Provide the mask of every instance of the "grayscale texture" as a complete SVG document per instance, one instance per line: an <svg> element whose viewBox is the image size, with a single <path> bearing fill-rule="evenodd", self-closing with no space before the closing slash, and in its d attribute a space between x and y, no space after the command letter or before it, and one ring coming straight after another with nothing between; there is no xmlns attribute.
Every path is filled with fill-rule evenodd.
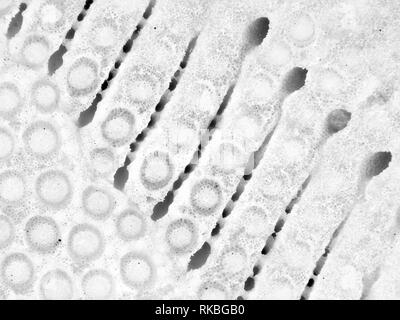
<svg viewBox="0 0 400 320"><path fill-rule="evenodd" d="M400 31L400 2L387 0L0 0L0 299L400 299Z"/></svg>

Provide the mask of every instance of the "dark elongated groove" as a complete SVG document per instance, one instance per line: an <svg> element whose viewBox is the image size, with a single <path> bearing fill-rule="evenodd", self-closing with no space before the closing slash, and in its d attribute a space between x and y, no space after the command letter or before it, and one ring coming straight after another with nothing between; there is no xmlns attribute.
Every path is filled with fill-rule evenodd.
<svg viewBox="0 0 400 320"><path fill-rule="evenodd" d="M160 117L160 113L164 110L165 105L169 102L172 96L173 92L176 88L183 73L187 63L190 57L190 54L193 50L196 44L197 38L196 35L189 43L182 61L179 67L175 72L171 78L169 86L163 94L160 99L155 108L155 112L151 115L151 119L146 128L140 133L136 139L130 146L131 152L130 156L137 151L140 145L145 138L148 134L151 129L155 126Z"/></svg>
<svg viewBox="0 0 400 320"><path fill-rule="evenodd" d="M263 256L269 253L273 246L277 235L282 229L285 223L287 217L291 212L294 205L300 201L302 195L310 182L311 174L303 183L296 196L291 200L275 226L274 231L268 238L264 247L261 253ZM282 85L281 90L283 94L283 99L288 95L295 91L299 90L305 84L307 73L307 69L296 67L287 74ZM328 137L324 138L318 145L319 149L326 142L330 135L332 135L344 129L351 118L351 114L345 110L335 110L328 115L327 124L327 129ZM244 290L247 291L251 290L254 286L255 278L249 277L244 284ZM307 285L311 288L315 280L316 279L310 279ZM253 279L252 283L253 285L249 286L247 280ZM321 262L323 264L325 260L323 259L324 255L327 256L328 252L326 251L323 256ZM388 165L378 165L378 167L383 167L384 170ZM379 162L387 162L388 155L384 158L387 159ZM306 297L302 295L301 299L306 299ZM239 295L238 299L243 299L243 297ZM307 293L304 294L308 297ZM329 251L329 245L327 249ZM391 156L389 160L391 160Z"/></svg>
<svg viewBox="0 0 400 320"><path fill-rule="evenodd" d="M303 183L296 195L289 203L284 213L280 217L277 222L274 228L274 232L268 237L265 245L261 252L262 255L267 255L272 249L276 239L278 233L282 230L285 223L288 215L291 211L293 207L300 199L302 195L306 189L310 180L310 175ZM243 287L245 292L252 290L254 287L256 279L256 276L259 272L261 268L261 264L258 262L255 266L255 271L253 268L253 275L249 276L245 282ZM241 295L237 298L243 298Z"/></svg>
<svg viewBox="0 0 400 320"><path fill-rule="evenodd" d="M191 172L193 172L194 168L195 167L191 164L196 162L199 157L198 155L198 151L196 150L189 164L185 167L184 171L180 174L178 178L174 183L172 189L168 192L166 196L162 202L156 204L153 210L152 219L156 221L164 216L168 211L169 207L172 203L174 199L174 193L180 188L183 183L189 176Z"/></svg>
<svg viewBox="0 0 400 320"><path fill-rule="evenodd" d="M212 136L212 132L216 129L217 125L220 121L223 113L230 100L232 94L235 87L235 84L230 86L225 96L224 97L222 102L218 110L216 115L210 123L207 129L207 132L210 132L210 139L204 139L204 140L203 144L199 145L199 151L200 151L205 148L207 144L211 141Z"/></svg>
<svg viewBox="0 0 400 320"><path fill-rule="evenodd" d="M283 227L287 217L291 212L294 205L300 201L301 197L308 185L311 178L311 174L303 183L296 196L292 199L279 219L272 234L268 238L264 247L261 253L265 255L269 253L273 246L277 235ZM327 124L327 130L328 136L318 144L318 149L322 146L330 136L344 129L351 118L351 114L345 110L335 110L328 115ZM282 92L288 94L301 88L305 83L307 73L307 69L298 68L294 68L287 74L282 87ZM310 278L304 291L301 299L305 299L308 297L309 293L307 288L311 288L315 282L315 278ZM330 246L328 246L324 254L318 263L316 269L314 272L318 272L318 264L319 263L322 267L328 254ZM244 288L246 292L255 286L248 287L245 282Z"/></svg>
<svg viewBox="0 0 400 320"><path fill-rule="evenodd" d="M324 266L329 254L331 251L339 234L343 227L347 219L345 219L338 227L333 234L331 239L330 240L330 241L326 247L324 252L317 262L312 275L309 280L301 296L302 301L303 300L307 300L308 299L311 292L314 284L323 267Z"/></svg>
<svg viewBox="0 0 400 320"><path fill-rule="evenodd" d="M265 245L262 251L262 255L266 255L272 248L274 244L277 235L282 229L287 218L287 217L291 212L294 205L299 202L308 185L311 178L311 176L308 176L305 180L295 196L289 203L285 210L285 211L280 217L277 222L275 226L274 231L267 240Z"/></svg>
<svg viewBox="0 0 400 320"><path fill-rule="evenodd" d="M201 156L201 151L206 145L210 139L206 139L202 135L200 142L197 153L196 151L190 163L186 166L185 171L181 173L177 180L173 183L173 189L168 192L166 197L164 201L156 205L153 212L152 217L153 220L157 220L164 216L168 211L169 207L173 201L174 197L174 193L179 189L183 182L188 176L190 172L194 170L194 165L198 163L198 161ZM216 115L209 125L207 129L206 134L208 137L212 137L212 132L216 126L221 116L229 101L235 86L233 83L229 88L224 98ZM258 37L265 38L268 32L269 26L269 19L268 24L264 31L261 27L256 30L259 32ZM181 68L185 68L189 56L194 46L191 49L187 51L186 58L180 65ZM131 151L134 152L137 148L137 144L133 144L131 147Z"/></svg>
<svg viewBox="0 0 400 320"><path fill-rule="evenodd" d="M275 129L275 127L271 132L265 139L261 146L250 158L248 164L252 163L250 171L245 170L245 174L237 186L235 193L232 195L231 199L225 207L222 213L222 217L216 224L214 228L211 232L211 238L205 242L203 246L206 244L211 247L213 242L212 240L219 235L220 231L223 226L224 222L223 220L231 213L236 203L244 191L245 187L252 176L252 171L257 168L262 158L267 146L269 141L272 136ZM192 255L190 263L191 263L193 258L197 256L201 251L203 247ZM253 287L254 283L250 279L245 288ZM204 263L207 261L208 255L204 256L205 260ZM251 283L252 285L248 284Z"/></svg>
<svg viewBox="0 0 400 320"><path fill-rule="evenodd" d="M25 3L21 3L19 7L19 11L18 12L11 20L7 30L6 37L9 39L13 38L20 30L22 26L23 20L23 13L26 9L27 8L27 4Z"/></svg>
<svg viewBox="0 0 400 320"><path fill-rule="evenodd" d="M259 149L252 154L248 162L248 164L244 174L236 189L235 193L233 194L231 199L223 211L222 216L222 220L229 216L233 209L236 203L239 199L243 192L246 186L252 177L252 173L258 166L261 161L266 150L268 144L274 132L275 128L267 135ZM223 221L221 221L220 224L223 225Z"/></svg>
<svg viewBox="0 0 400 320"><path fill-rule="evenodd" d="M378 152L372 155L367 161L365 171L363 174L365 181L360 181L361 186L358 190L359 195L364 195L365 190L366 186L370 180L374 177L379 175L387 169L392 159L392 155L391 152L386 151L384 152ZM312 285L316 280L325 263L329 253L335 244L335 240L338 236L348 218L348 216L339 226L335 231L328 246L326 247L325 252L318 261L311 277L308 284L304 290L302 295L302 299L308 299L312 289ZM367 295L377 275L373 274L368 277L364 277L363 282L363 298ZM355 207L356 203L354 203L353 208Z"/></svg>
<svg viewBox="0 0 400 320"><path fill-rule="evenodd" d="M267 135L260 148L251 156L250 161L254 161L253 167L250 172L246 172L238 186L236 191L233 196L231 200L226 207L223 212L222 219L226 218L232 211L236 201L240 198L240 196L243 192L246 185L252 176L252 171L257 168L257 167L264 155L264 153L270 140L274 133L276 126L275 126L271 132ZM279 105L279 109L281 109L285 99L294 92L300 90L304 86L307 74L307 69L296 67L289 71L285 78L284 78L281 90L280 97L278 100ZM292 200L287 209L292 207L298 196ZM279 122L279 118L276 122L276 124ZM267 22L263 22L264 24ZM306 182L308 183L308 179Z"/></svg>
<svg viewBox="0 0 400 320"><path fill-rule="evenodd" d="M163 110L165 106L169 101L183 73L190 55L194 48L197 40L197 35L189 42L188 47L179 67L172 77L168 88L163 94L160 99L155 108L155 111L152 115L147 127L137 136L134 142L130 145L131 153L126 157L125 162L123 166L117 169L116 173L114 176L114 186L119 189L123 191L125 184L129 177L129 173L127 167L133 159L134 152L136 151L151 129L154 127L160 116L160 114ZM157 209L163 211L163 205L157 205ZM171 197L171 194L167 194L165 202ZM175 185L180 182L176 182Z"/></svg>
<svg viewBox="0 0 400 320"><path fill-rule="evenodd" d="M244 191L245 187L252 176L252 171L256 169L260 162L263 156L269 141L272 136L275 129L275 127L271 132L265 139L263 143L259 149L253 154L249 161L249 162L253 161L253 165L251 170L244 175L237 187L235 192L223 211L221 219L217 223L215 227L211 232L211 238L204 243L212 247L213 241L219 234L221 229L223 226L225 218L230 215L236 203ZM254 277L259 271L259 267L255 266L253 270L253 276L248 277L244 285L245 290L248 291L254 288L255 281ZM203 247L192 256L191 263L194 256L195 258L203 248ZM203 257L205 260L203 264L200 267L207 261L208 255Z"/></svg>
<svg viewBox="0 0 400 320"><path fill-rule="evenodd" d="M88 109L81 112L77 124L79 128L81 128L87 125L92 121L97 110L97 104L101 101L106 90L111 85L111 81L115 78L121 65L130 51L132 47L133 43L139 35L146 23L151 14L155 4L155 0L149 2L149 4L144 12L141 20L136 27L131 36L124 45L121 50L119 55L114 64L114 66L110 71L108 77L103 82L101 86L101 90L97 94L95 98L92 102Z"/></svg>
<svg viewBox="0 0 400 320"><path fill-rule="evenodd" d="M58 50L53 53L50 57L48 61L48 75L52 75L62 66L63 62L63 55L67 52L68 44L71 42L75 35L75 33L80 24L84 19L94 0L87 0L82 10L79 14L75 22L67 32L63 41Z"/></svg>
<svg viewBox="0 0 400 320"><path fill-rule="evenodd" d="M211 231L211 238L208 242L212 244L213 237L218 236L220 230L224 224L224 219L229 216L243 192L248 182L252 177L252 172L258 165L263 157L268 144L275 131L276 125L267 136L258 150L251 155L249 162L253 161L253 166L250 170L250 172L245 172L245 174L239 183L234 194L222 212L222 216L217 223L215 227L219 232ZM297 67L290 70L284 79L279 96L278 103L280 109L287 96L303 87L305 82L308 70ZM249 290L254 287L254 279L250 277L246 280L245 287ZM281 217L278 221L277 225L275 228L276 230L278 225L283 225L285 219ZM267 243L272 243L276 236L276 232L268 239ZM296 198L291 201L293 206L295 199L299 198L299 193ZM279 120L275 122L278 124Z"/></svg>
<svg viewBox="0 0 400 320"><path fill-rule="evenodd" d="M173 185L173 188L167 194L166 198L155 206L151 218L156 221L164 216L168 211L169 207L172 203L174 199L174 193L179 189L182 184L188 177L191 172L196 168L200 158L201 158L202 151L207 145L212 138L212 134L219 122L226 107L230 100L230 98L234 89L234 85L231 85L228 89L218 110L213 120L211 120L206 131L204 135L201 136L200 143L192 158L190 162L186 167L184 171L180 174L178 178Z"/></svg>
<svg viewBox="0 0 400 320"><path fill-rule="evenodd" d="M288 205L285 210L286 214L290 214L295 204L298 203L304 191L308 185L311 178L311 175L307 177L307 178L303 183L297 194L291 201Z"/></svg>
<svg viewBox="0 0 400 320"><path fill-rule="evenodd" d="M267 238L266 243L264 247L261 252L263 256L267 255L272 249L274 245L277 235L283 228L286 221L287 217L291 212L295 204L299 202L309 183L311 179L311 175L304 180L301 186L296 195L289 203L286 208L284 213L280 217L275 225L274 232ZM244 285L244 290L247 291L251 290L254 286L254 285L250 287L246 286L246 281ZM255 274L247 279L254 278L254 282L256 280ZM309 283L313 283L314 280L310 280Z"/></svg>

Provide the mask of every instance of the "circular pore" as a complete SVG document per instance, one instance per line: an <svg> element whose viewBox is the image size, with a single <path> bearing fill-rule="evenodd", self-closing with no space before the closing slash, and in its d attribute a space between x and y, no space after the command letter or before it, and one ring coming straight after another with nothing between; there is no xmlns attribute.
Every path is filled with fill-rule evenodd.
<svg viewBox="0 0 400 320"><path fill-rule="evenodd" d="M184 253L189 251L193 247L197 240L197 230L195 224L191 221L187 219L179 219L174 221L169 224L166 230L166 239L167 243L172 251L178 254Z"/></svg>
<svg viewBox="0 0 400 320"><path fill-rule="evenodd" d="M263 209L256 206L252 206L247 208L240 213L243 218L243 224L245 227L245 231L248 236L255 237L259 237L263 235L266 230L265 225L266 227L267 217Z"/></svg>
<svg viewBox="0 0 400 320"><path fill-rule="evenodd" d="M83 191L82 199L85 212L89 214L92 218L97 219L104 219L108 217L114 209L115 203L114 199L109 193L104 190L91 186Z"/></svg>
<svg viewBox="0 0 400 320"><path fill-rule="evenodd" d="M70 200L72 192L72 187L70 182L66 174L61 171L55 170L50 170L39 175L36 181L36 191L39 198L44 203L54 207L58 207L66 205Z"/></svg>
<svg viewBox="0 0 400 320"><path fill-rule="evenodd" d="M40 112L45 113L50 113L54 111L58 108L59 98L60 93L58 88L56 84L48 80L45 79L35 82L32 87L32 102Z"/></svg>
<svg viewBox="0 0 400 320"><path fill-rule="evenodd" d="M106 48L110 48L114 46L115 42L118 37L118 33L117 26L113 22L112 20L102 24L101 23L94 28L93 27L93 32L94 36L93 36L92 40L95 46L101 48L105 49Z"/></svg>
<svg viewBox="0 0 400 320"><path fill-rule="evenodd" d="M47 157L54 153L58 150L60 143L60 139L56 129L53 125L48 122L42 121L37 121L28 127L23 134L23 138L26 149L31 153L36 156L41 157Z"/></svg>
<svg viewBox="0 0 400 320"><path fill-rule="evenodd" d="M132 209L129 209L122 212L118 217L116 223L116 227L118 235L123 239L128 241L140 238L144 234L145 230L145 222L143 218L137 212Z"/></svg>
<svg viewBox="0 0 400 320"><path fill-rule="evenodd" d="M47 300L68 300L72 299L73 295L73 285L71 277L64 271L59 269L55 269L46 273L40 280L40 293L43 298Z"/></svg>
<svg viewBox="0 0 400 320"><path fill-rule="evenodd" d="M95 90L99 81L98 78L98 66L96 62L90 59L85 57L81 57L72 64L70 68L67 76L67 80L69 92L71 96L83 96L88 94Z"/></svg>
<svg viewBox="0 0 400 320"><path fill-rule="evenodd" d="M65 8L64 10L63 0L53 1L55 0L49 0L41 6L39 15L40 21L42 28L47 30L52 31L62 26L64 22L64 14Z"/></svg>
<svg viewBox="0 0 400 320"><path fill-rule="evenodd" d="M102 300L109 299L112 294L114 286L114 282L112 277L107 271L100 269L91 270L85 274L82 280L82 289L84 294L87 299L94 300Z"/></svg>
<svg viewBox="0 0 400 320"><path fill-rule="evenodd" d="M130 141L133 135L135 119L131 112L125 109L118 108L111 111L101 126L102 136L103 134L104 139L110 143L114 146L120 146Z"/></svg>
<svg viewBox="0 0 400 320"><path fill-rule="evenodd" d="M28 65L33 67L42 65L48 59L50 46L48 42L45 37L34 35L25 39L22 49L22 57L24 62Z"/></svg>
<svg viewBox="0 0 400 320"><path fill-rule="evenodd" d="M1 145L0 152L0 160L3 160L9 157L13 152L14 148L14 144L15 144L13 136L8 130L4 128L0 128L0 147Z"/></svg>
<svg viewBox="0 0 400 320"><path fill-rule="evenodd" d="M289 29L289 38L293 41L295 45L300 46L304 46L309 44L313 40L315 31L315 27L314 23L312 19L309 15L305 14L299 14L294 20L292 24Z"/></svg>
<svg viewBox="0 0 400 320"><path fill-rule="evenodd" d="M61 237L59 228L55 220L51 218L47 217L39 216L34 216L28 220L25 226L25 231L26 239L30 247L34 250L44 253L49 253L54 251L57 247L61 239L59 238Z"/></svg>
<svg viewBox="0 0 400 320"><path fill-rule="evenodd" d="M148 257L138 253L134 252L129 252L122 257L120 263L120 271L123 282L127 285L131 287L136 288L142 287L151 282L151 281L154 276L154 269Z"/></svg>
<svg viewBox="0 0 400 320"><path fill-rule="evenodd" d="M20 108L22 101L21 97L20 92L17 86L10 82L4 82L0 84L0 116L7 117L13 116Z"/></svg>
<svg viewBox="0 0 400 320"><path fill-rule="evenodd" d="M73 227L69 233L68 242L69 253L73 259L83 262L91 261L100 257L104 249L104 240L102 235L100 231L95 227L91 225L87 224L81 224Z"/></svg>
<svg viewBox="0 0 400 320"><path fill-rule="evenodd" d="M22 175L15 171L6 171L0 174L0 200L6 202L10 202L14 203L18 202L22 200L25 194L26 188L25 181Z"/></svg>
<svg viewBox="0 0 400 320"><path fill-rule="evenodd" d="M142 102L150 99L154 94L154 88L151 82L151 79L145 79L147 78L143 79L136 79L131 82L131 86L132 90L131 97L136 101L142 101Z"/></svg>
<svg viewBox="0 0 400 320"><path fill-rule="evenodd" d="M246 265L246 256L244 250L237 248L230 248L223 252L220 260L220 264L224 272L228 273L229 274L233 274L241 272L245 267Z"/></svg>
<svg viewBox="0 0 400 320"><path fill-rule="evenodd" d="M113 172L115 159L112 151L108 149L104 148L100 148L93 150L91 153L91 160L92 166L94 170L98 174L103 176L109 174Z"/></svg>
<svg viewBox="0 0 400 320"><path fill-rule="evenodd" d="M141 167L140 174L141 182L147 189L151 190L155 190L160 189L166 186L171 179L173 175L174 168L170 160L169 156L166 152L156 151L147 156L144 160Z"/></svg>
<svg viewBox="0 0 400 320"><path fill-rule="evenodd" d="M4 284L11 288L18 293L23 292L27 290L32 286L34 275L34 269L32 261L23 253L12 253L5 257L1 265L1 276L3 280Z"/></svg>
<svg viewBox="0 0 400 320"><path fill-rule="evenodd" d="M222 196L221 186L216 181L209 179L203 179L196 182L193 186L190 194L190 198L191 204L195 211L201 214L205 215L209 215L215 212L220 204Z"/></svg>
<svg viewBox="0 0 400 320"><path fill-rule="evenodd" d="M130 69L129 72L131 76L125 80L121 88L124 92L131 102L137 104L140 111L145 111L152 107L148 104L159 90L158 85L161 76L158 72L154 67L149 68L149 65L137 65Z"/></svg>

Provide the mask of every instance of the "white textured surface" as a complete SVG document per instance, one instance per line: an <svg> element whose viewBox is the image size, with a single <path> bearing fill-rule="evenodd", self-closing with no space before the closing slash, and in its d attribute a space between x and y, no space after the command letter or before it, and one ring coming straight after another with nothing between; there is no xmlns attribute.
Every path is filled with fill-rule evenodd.
<svg viewBox="0 0 400 320"><path fill-rule="evenodd" d="M91 3L80 0L47 0L0 2L0 299L237 299L396 299L400 298L399 185L400 176L399 3L387 0L273 1L207 0L95 0ZM56 73L48 72L48 59L62 44L67 50ZM17 13L20 3L26 3L21 26L12 37L8 34L10 22ZM115 172L127 162L128 177L123 191L113 186ZM81 125L82 111L95 113L88 123ZM64 38L72 27L73 39ZM269 18L267 26L259 21L262 17Z"/></svg>

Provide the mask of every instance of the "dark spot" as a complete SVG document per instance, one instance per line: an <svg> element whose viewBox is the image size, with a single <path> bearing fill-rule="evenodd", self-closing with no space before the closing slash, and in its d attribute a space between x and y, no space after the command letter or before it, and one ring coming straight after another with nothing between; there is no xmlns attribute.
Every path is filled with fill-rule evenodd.
<svg viewBox="0 0 400 320"><path fill-rule="evenodd" d="M21 3L20 8L19 6L19 11L11 20L7 31L6 36L8 39L13 38L20 30L22 26L23 20L23 16L22 12L26 10L27 6L25 3Z"/></svg>
<svg viewBox="0 0 400 320"><path fill-rule="evenodd" d="M255 284L255 282L254 278L250 277L245 281L244 287L245 291L249 291L253 289Z"/></svg>
<svg viewBox="0 0 400 320"><path fill-rule="evenodd" d="M298 90L304 86L308 70L304 68L296 67L289 71L284 80L283 87L282 89L288 94L290 94Z"/></svg>
<svg viewBox="0 0 400 320"><path fill-rule="evenodd" d="M206 241L201 248L195 253L192 255L188 266L188 270L197 269L204 265L207 260L211 250L210 246Z"/></svg>
<svg viewBox="0 0 400 320"><path fill-rule="evenodd" d="M279 219L275 227L274 232L276 233L280 232L284 224L284 220L283 219Z"/></svg>
<svg viewBox="0 0 400 320"><path fill-rule="evenodd" d="M96 112L98 103L102 100L102 96L101 94L97 94L95 98L89 108L80 113L80 115L78 121L78 127L81 128L85 126L91 122L93 120L95 113Z"/></svg>
<svg viewBox="0 0 400 320"><path fill-rule="evenodd" d="M69 40L73 39L75 35L75 31L72 27L71 30L70 28L65 37L65 38Z"/></svg>
<svg viewBox="0 0 400 320"><path fill-rule="evenodd" d="M389 152L377 152L368 160L366 168L366 176L367 178L371 178L378 175L382 172L388 167L390 162L392 159L392 154Z"/></svg>
<svg viewBox="0 0 400 320"><path fill-rule="evenodd" d="M132 48L133 40L131 39L129 39L125 44L123 47L123 51L124 53L128 53L131 49Z"/></svg>
<svg viewBox="0 0 400 320"><path fill-rule="evenodd" d="M151 216L152 220L156 221L160 219L167 214L169 207L172 203L174 199L174 195L173 191L169 191L163 201L156 204L153 209L153 213Z"/></svg>
<svg viewBox="0 0 400 320"><path fill-rule="evenodd" d="M128 180L129 176L129 172L127 168L130 163L130 161L128 157L127 156L124 164L125 165L119 168L118 168L114 176L114 187L120 190L123 190L127 180Z"/></svg>
<svg viewBox="0 0 400 320"><path fill-rule="evenodd" d="M172 91L176 88L177 84L177 80L174 78L172 78L169 85L169 90Z"/></svg>
<svg viewBox="0 0 400 320"><path fill-rule="evenodd" d="M63 56L67 51L66 47L63 45L61 45L58 50L51 55L48 61L48 72L51 76L52 75L56 72L55 71L59 69L63 63Z"/></svg>
<svg viewBox="0 0 400 320"><path fill-rule="evenodd" d="M351 113L343 109L338 109L331 111L327 119L327 127L328 133L332 134L337 132L340 131L346 127L351 118Z"/></svg>
<svg viewBox="0 0 400 320"><path fill-rule="evenodd" d="M92 4L93 2L93 0L88 0L85 2L84 9L87 10L88 10Z"/></svg>
<svg viewBox="0 0 400 320"><path fill-rule="evenodd" d="M219 224L217 223L213 230L212 229L211 236L215 236L219 234L221 228Z"/></svg>
<svg viewBox="0 0 400 320"><path fill-rule="evenodd" d="M260 17L251 23L251 24L248 28L247 33L248 43L249 43L252 48L261 44L268 33L269 29L269 19L265 17Z"/></svg>
<svg viewBox="0 0 400 320"><path fill-rule="evenodd" d="M260 267L256 265L257 266L254 266L253 270L253 274L256 275L260 272Z"/></svg>

